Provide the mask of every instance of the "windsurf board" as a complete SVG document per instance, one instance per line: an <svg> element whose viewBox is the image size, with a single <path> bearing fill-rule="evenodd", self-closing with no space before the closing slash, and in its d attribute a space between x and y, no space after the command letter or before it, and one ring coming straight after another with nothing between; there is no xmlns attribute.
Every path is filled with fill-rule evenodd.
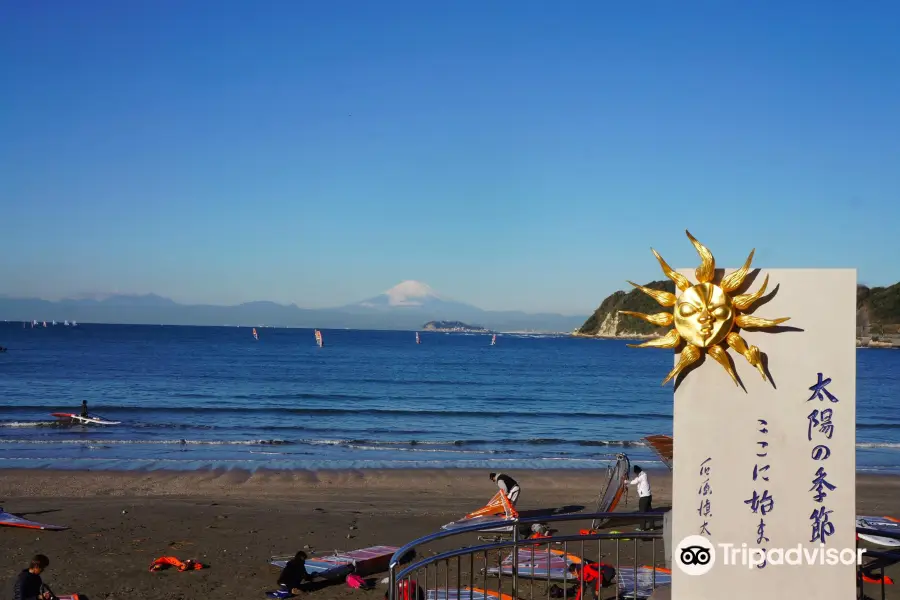
<svg viewBox="0 0 900 600"><path fill-rule="evenodd" d="M636 579L634 566L622 566L617 572L617 586L619 598L636 599L649 599L656 588L671 585L671 571L660 567L641 566L636 569Z"/></svg>
<svg viewBox="0 0 900 600"><path fill-rule="evenodd" d="M362 577L388 570L390 559L400 547L386 546L374 546L346 552L336 552L332 555L317 556L308 558L305 563L306 570L311 574L327 580L340 579L350 573L351 567L355 567L355 572ZM273 557L270 564L283 569L291 557Z"/></svg>
<svg viewBox="0 0 900 600"><path fill-rule="evenodd" d="M81 415L70 413L51 413L51 416L57 417L58 419L65 420L67 419L75 423L87 425L116 425L122 423L119 421L111 421L95 415L90 415L87 417L82 417Z"/></svg>
<svg viewBox="0 0 900 600"><path fill-rule="evenodd" d="M856 527L860 528L876 530L894 534L900 534L900 520L889 517L865 516L856 516ZM879 545L891 547L900 547L900 539L893 539L895 538L859 533L858 538Z"/></svg>
<svg viewBox="0 0 900 600"><path fill-rule="evenodd" d="M28 520L4 511L0 507L0 526L16 527L29 529L52 530L57 531L69 529L67 526L60 526L40 523Z"/></svg>

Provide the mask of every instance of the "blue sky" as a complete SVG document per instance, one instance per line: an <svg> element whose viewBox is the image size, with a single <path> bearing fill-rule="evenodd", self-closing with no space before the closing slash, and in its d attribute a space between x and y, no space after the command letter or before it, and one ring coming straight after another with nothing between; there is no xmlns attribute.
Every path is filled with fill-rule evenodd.
<svg viewBox="0 0 900 600"><path fill-rule="evenodd" d="M900 4L885 2L647 2L640 8L605 2L264 2L141 0L132 1L6 2L0 5L0 236L0 293L51 297L92 292L155 292L185 302L232 303L260 298L309 306L337 305L372 296L407 278L425 281L444 295L491 309L550 310L585 315L626 280L660 279L651 244L675 266L695 267L697 259L683 232L686 227L713 250L721 266L738 266L753 246L762 267L856 267L864 284L890 284L900 280L900 41L896 33Z"/></svg>

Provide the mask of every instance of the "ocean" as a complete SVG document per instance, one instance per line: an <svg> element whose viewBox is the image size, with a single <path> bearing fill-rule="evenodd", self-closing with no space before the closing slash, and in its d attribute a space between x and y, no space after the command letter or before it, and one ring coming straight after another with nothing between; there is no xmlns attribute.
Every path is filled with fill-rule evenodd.
<svg viewBox="0 0 900 600"><path fill-rule="evenodd" d="M24 328L21 323L0 323L0 344L10 349L0 355L0 468L125 469L330 469L459 467L493 469L556 468L601 468L622 451L637 465L664 468L653 452L639 441L644 435L672 433L672 387L659 385L672 363L672 351L628 349L624 341L516 334L498 335L497 346L490 346L490 335L423 332L418 346L413 332L323 330L324 348L316 347L312 330L258 328L259 341L254 341L249 327L132 326L88 324ZM900 351L867 349L858 351L857 463L859 471L900 472ZM90 413L123 423L106 427L60 425L50 412L79 412L82 399L88 400Z"/></svg>

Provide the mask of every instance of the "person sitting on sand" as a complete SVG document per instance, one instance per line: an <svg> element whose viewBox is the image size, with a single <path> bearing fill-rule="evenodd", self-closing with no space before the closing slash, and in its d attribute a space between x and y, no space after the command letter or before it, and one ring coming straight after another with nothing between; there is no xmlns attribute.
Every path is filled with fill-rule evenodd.
<svg viewBox="0 0 900 600"><path fill-rule="evenodd" d="M43 591L43 584L40 574L46 569L49 564L49 559L44 555L38 554L32 558L29 568L23 570L18 576L15 582L13 596L13 600L51 600L52 594L48 591Z"/></svg>
<svg viewBox="0 0 900 600"><path fill-rule="evenodd" d="M90 417L89 416L88 409L86 400L83 400L82 405L81 413L81 417L86 418Z"/></svg>
<svg viewBox="0 0 900 600"><path fill-rule="evenodd" d="M305 562L307 559L307 554L302 551L298 551L293 559L288 562L282 571L277 582L279 586L290 591L294 594L298 594L304 581L311 581L313 576L308 573L305 567Z"/></svg>
<svg viewBox="0 0 900 600"><path fill-rule="evenodd" d="M504 491L512 506L515 506L519 495L520 489L519 484L511 477L502 473L490 473L489 476L492 481L496 482L500 490Z"/></svg>

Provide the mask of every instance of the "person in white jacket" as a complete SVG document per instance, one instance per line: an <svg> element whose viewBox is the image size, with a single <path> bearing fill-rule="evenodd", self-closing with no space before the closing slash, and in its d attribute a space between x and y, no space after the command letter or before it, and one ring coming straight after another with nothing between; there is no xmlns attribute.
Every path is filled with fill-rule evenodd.
<svg viewBox="0 0 900 600"><path fill-rule="evenodd" d="M627 482L628 485L637 486L637 490L639 498L639 512L644 513L648 513L652 511L652 497L650 485L646 474L641 467L634 465L633 470L635 477L633 480ZM649 521L644 521L643 526L636 529L639 531L643 531L652 529L652 523Z"/></svg>

